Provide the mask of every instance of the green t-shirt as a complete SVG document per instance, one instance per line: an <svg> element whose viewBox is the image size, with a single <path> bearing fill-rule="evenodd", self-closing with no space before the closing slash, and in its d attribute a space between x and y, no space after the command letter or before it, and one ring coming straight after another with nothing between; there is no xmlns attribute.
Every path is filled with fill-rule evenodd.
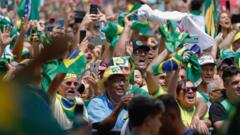
<svg viewBox="0 0 240 135"><path fill-rule="evenodd" d="M129 92L134 94L135 95L144 95L149 96L149 93L143 89L135 86L134 85L130 85L130 87L128 91Z"/></svg>

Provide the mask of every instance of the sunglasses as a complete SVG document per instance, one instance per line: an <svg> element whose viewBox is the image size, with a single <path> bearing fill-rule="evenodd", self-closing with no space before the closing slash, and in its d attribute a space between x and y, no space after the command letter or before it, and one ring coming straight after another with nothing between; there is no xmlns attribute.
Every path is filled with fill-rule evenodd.
<svg viewBox="0 0 240 135"><path fill-rule="evenodd" d="M71 81L66 81L65 84L68 86L72 86L73 84L76 88L79 84L80 83Z"/></svg>
<svg viewBox="0 0 240 135"><path fill-rule="evenodd" d="M192 91L195 92L197 91L197 87L186 87L184 90L184 92L188 93L188 91L189 93L191 89Z"/></svg>

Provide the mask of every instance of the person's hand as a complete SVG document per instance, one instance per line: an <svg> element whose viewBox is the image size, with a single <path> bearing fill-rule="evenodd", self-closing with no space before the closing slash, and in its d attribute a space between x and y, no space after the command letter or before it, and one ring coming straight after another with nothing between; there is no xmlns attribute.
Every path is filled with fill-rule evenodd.
<svg viewBox="0 0 240 135"><path fill-rule="evenodd" d="M103 14L98 8L98 14L100 18L99 19L100 22L104 22L107 23L107 18L105 14Z"/></svg>
<svg viewBox="0 0 240 135"><path fill-rule="evenodd" d="M86 26L91 23L94 22L98 22L100 19L100 15L96 14L92 14L86 13L86 14L83 19L83 20L80 25L82 26Z"/></svg>
<svg viewBox="0 0 240 135"><path fill-rule="evenodd" d="M207 126L203 120L199 120L197 124L197 127L195 129L201 134L208 135L209 131L208 127Z"/></svg>
<svg viewBox="0 0 240 135"><path fill-rule="evenodd" d="M185 51L183 55L183 59L188 59L190 55L188 51Z"/></svg>
<svg viewBox="0 0 240 135"><path fill-rule="evenodd" d="M81 42L78 47L79 47L79 50L83 51L84 53L87 48L89 44L89 42L87 38L87 35Z"/></svg>
<svg viewBox="0 0 240 135"><path fill-rule="evenodd" d="M1 42L3 46L5 46L11 43L16 36L17 35L12 35L14 36L10 37L10 28L9 27L5 27L3 30L3 32L0 31L0 42Z"/></svg>
<svg viewBox="0 0 240 135"><path fill-rule="evenodd" d="M16 66L15 65L10 63L6 63L6 65L5 65L8 71L7 72L7 73L3 78L4 81L8 81L14 78L14 71L16 70Z"/></svg>
<svg viewBox="0 0 240 135"><path fill-rule="evenodd" d="M128 18L131 14L127 15L124 19L125 28L131 28L132 24L132 20L131 22Z"/></svg>
<svg viewBox="0 0 240 135"><path fill-rule="evenodd" d="M215 38L215 41L217 44L221 43L221 42L223 38L223 33L219 33Z"/></svg>
<svg viewBox="0 0 240 135"><path fill-rule="evenodd" d="M158 44L158 43L157 39L153 37L149 37L147 43L149 46L154 46Z"/></svg>
<svg viewBox="0 0 240 135"><path fill-rule="evenodd" d="M25 16L24 18L23 16L22 25L22 30L24 33L27 32L27 31L29 27L28 20L27 16Z"/></svg>
<svg viewBox="0 0 240 135"><path fill-rule="evenodd" d="M119 105L123 107L128 105L129 101L131 101L131 99L135 96L132 94L128 94L126 95L125 95L121 97L121 102L120 100Z"/></svg>
<svg viewBox="0 0 240 135"><path fill-rule="evenodd" d="M194 116L192 119L190 127L194 129L198 128L197 127L197 125L200 119L199 118L199 117Z"/></svg>

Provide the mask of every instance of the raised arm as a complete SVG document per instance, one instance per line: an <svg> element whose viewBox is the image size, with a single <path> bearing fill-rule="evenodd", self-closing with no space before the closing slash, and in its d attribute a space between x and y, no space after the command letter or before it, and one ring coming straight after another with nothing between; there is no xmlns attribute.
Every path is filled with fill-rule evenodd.
<svg viewBox="0 0 240 135"><path fill-rule="evenodd" d="M61 73L57 74L49 86L48 90L47 91L48 96L49 94L50 100L54 99L54 98L56 95L58 88L64 79L66 75L66 73Z"/></svg>
<svg viewBox="0 0 240 135"><path fill-rule="evenodd" d="M24 17L21 32L20 30L20 34L17 40L15 46L14 44L13 50L12 52L17 62L18 60L18 63L21 58L21 55L24 45L25 32L28 30L28 18L26 17Z"/></svg>
<svg viewBox="0 0 240 135"><path fill-rule="evenodd" d="M127 15L124 19L125 25L122 35L121 34L120 38L117 43L115 49L114 47L113 56L117 57L126 56L126 46L129 45L131 34L131 27L132 23L129 19L128 21L128 17Z"/></svg>
<svg viewBox="0 0 240 135"><path fill-rule="evenodd" d="M237 32L237 30L233 29L224 39L221 43L220 45L220 49L225 48L230 48L231 45L235 35Z"/></svg>
<svg viewBox="0 0 240 135"><path fill-rule="evenodd" d="M218 45L221 43L223 34L221 33L219 33L215 39L214 44L212 47L211 52L212 57L216 60L217 53Z"/></svg>
<svg viewBox="0 0 240 135"><path fill-rule="evenodd" d="M161 63L168 55L168 51L166 49L155 58L154 59L149 65L147 69L147 78L146 80L149 93L152 95L156 93L160 86L159 86L157 81L154 75L153 74L152 67L153 65Z"/></svg>
<svg viewBox="0 0 240 135"><path fill-rule="evenodd" d="M176 99L176 92L178 81L178 75L180 68L176 69L178 70L172 72L170 78L168 86L168 94L169 94L175 97Z"/></svg>

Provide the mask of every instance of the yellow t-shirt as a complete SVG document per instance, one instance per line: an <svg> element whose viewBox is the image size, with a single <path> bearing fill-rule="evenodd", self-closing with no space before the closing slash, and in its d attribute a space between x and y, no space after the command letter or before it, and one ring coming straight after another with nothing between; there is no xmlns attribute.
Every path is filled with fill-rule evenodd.
<svg viewBox="0 0 240 135"><path fill-rule="evenodd" d="M178 104L181 112L181 117L183 122L186 127L186 128L190 128L191 122L194 115L195 110L196 112L196 107L194 106L192 110L188 110L183 108ZM208 117L208 113L207 111L203 118L200 119L204 120L202 119L207 119Z"/></svg>
<svg viewBox="0 0 240 135"><path fill-rule="evenodd" d="M152 95L155 97L156 97L160 96L164 94L167 94L167 92L164 88L160 86L157 91Z"/></svg>

